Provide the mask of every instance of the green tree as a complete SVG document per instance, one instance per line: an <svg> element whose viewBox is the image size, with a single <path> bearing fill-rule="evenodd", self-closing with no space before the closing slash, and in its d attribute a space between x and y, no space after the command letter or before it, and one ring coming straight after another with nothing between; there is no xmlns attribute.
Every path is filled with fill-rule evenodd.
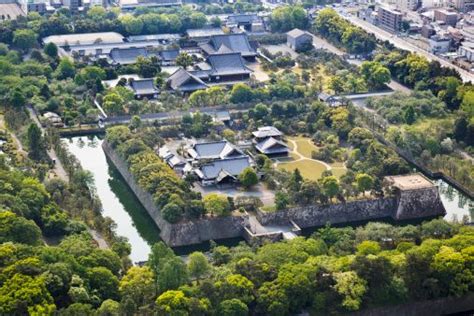
<svg viewBox="0 0 474 316"><path fill-rule="evenodd" d="M170 290L163 293L157 298L156 303L161 315L188 315L189 311L190 299L186 297L182 291Z"/></svg>
<svg viewBox="0 0 474 316"><path fill-rule="evenodd" d="M250 87L247 85L243 83L238 83L234 85L233 85L230 96L230 101L233 103L239 103L248 102L252 100L253 98L253 93Z"/></svg>
<svg viewBox="0 0 474 316"><path fill-rule="evenodd" d="M181 220L183 214L183 210L180 206L175 203L168 203L162 208L161 213L163 217L167 222L172 223L176 223L180 220Z"/></svg>
<svg viewBox="0 0 474 316"><path fill-rule="evenodd" d="M135 266L130 268L124 276L120 281L119 286L119 290L122 297L127 297L132 298L136 306L143 306L151 303L155 295L155 291L154 276L152 271L148 266L142 267Z"/></svg>
<svg viewBox="0 0 474 316"><path fill-rule="evenodd" d="M275 206L277 210L281 210L285 209L288 205L290 201L289 202L289 197L287 193L281 191L277 191L275 195Z"/></svg>
<svg viewBox="0 0 474 316"><path fill-rule="evenodd" d="M104 301L103 301L100 307L97 309L96 314L98 316L114 316L119 315L120 308L120 304L114 300L108 299Z"/></svg>
<svg viewBox="0 0 474 316"><path fill-rule="evenodd" d="M131 35L136 35L141 34L144 25L142 20L141 19L130 14L125 14L120 17L120 21L124 27L126 32L130 34Z"/></svg>
<svg viewBox="0 0 474 316"><path fill-rule="evenodd" d="M193 64L193 61L192 56L185 52L183 52L179 54L176 59L176 65L183 67L185 69L186 69Z"/></svg>
<svg viewBox="0 0 474 316"><path fill-rule="evenodd" d="M188 267L188 271L189 269L190 276L198 280L202 278L204 276L209 272L211 267L210 266L208 261L206 257L203 253L199 252L194 252L189 256Z"/></svg>
<svg viewBox="0 0 474 316"><path fill-rule="evenodd" d="M365 196L365 192L372 189L374 184L374 178L369 175L364 173L360 173L356 175L356 182L358 190L363 193L364 197Z"/></svg>
<svg viewBox="0 0 474 316"><path fill-rule="evenodd" d="M256 173L252 167L247 167L241 172L239 176L239 180L241 184L244 188L248 189L257 184L258 182L258 177Z"/></svg>
<svg viewBox="0 0 474 316"><path fill-rule="evenodd" d="M67 57L63 57L65 58L61 58L61 59L58 66L56 70L56 76L58 79L62 79L73 78L75 74L75 70L74 63Z"/></svg>
<svg viewBox="0 0 474 316"><path fill-rule="evenodd" d="M335 176L329 176L321 179L321 181L322 187L325 193L330 199L337 195L340 191L340 187L339 182Z"/></svg>
<svg viewBox="0 0 474 316"><path fill-rule="evenodd" d="M228 215L230 211L231 211L229 202L226 196L224 195L219 194L215 193L211 193L204 197L203 201L204 203L205 209L212 215L222 216L223 215Z"/></svg>
<svg viewBox="0 0 474 316"><path fill-rule="evenodd" d="M51 43L47 43L44 47L44 53L53 59L58 57L58 48L54 43L50 42Z"/></svg>
<svg viewBox="0 0 474 316"><path fill-rule="evenodd" d="M241 301L237 299L229 299L231 300L226 300L221 302L219 305L219 315L226 316L244 316L248 315L249 311L247 305L246 305Z"/></svg>
<svg viewBox="0 0 474 316"><path fill-rule="evenodd" d="M158 286L160 292L164 292L170 290L175 290L189 281L188 275L188 271L186 265L180 258L176 257L172 257L165 261L163 265L160 269L157 276Z"/></svg>
<svg viewBox="0 0 474 316"><path fill-rule="evenodd" d="M34 123L31 123L28 128L27 133L29 152L29 157L34 160L37 161L41 160L44 156L44 149L45 151L44 144L43 137L42 137L40 128Z"/></svg>
<svg viewBox="0 0 474 316"><path fill-rule="evenodd" d="M411 105L407 107L404 113L404 119L406 124L411 125L416 121L416 116L414 108Z"/></svg>
<svg viewBox="0 0 474 316"><path fill-rule="evenodd" d="M13 89L9 96L9 102L13 107L17 107L18 108L24 106L26 103L26 99L25 94L20 88L17 88Z"/></svg>
<svg viewBox="0 0 474 316"><path fill-rule="evenodd" d="M18 48L24 51L27 51L32 48L36 45L37 35L33 30L27 29L21 29L14 31L13 41L13 45Z"/></svg>
<svg viewBox="0 0 474 316"><path fill-rule="evenodd" d="M334 288L337 292L342 298L342 307L349 311L354 311L359 310L360 306L361 306L363 297L367 290L366 286L366 282L361 278L353 271L346 272L339 272L334 274L333 276L336 282Z"/></svg>
<svg viewBox="0 0 474 316"><path fill-rule="evenodd" d="M119 282L116 276L114 276L110 270L104 267L94 267L87 270L87 278L90 286L93 291L96 291L97 295L103 300L110 299L118 299L118 288Z"/></svg>

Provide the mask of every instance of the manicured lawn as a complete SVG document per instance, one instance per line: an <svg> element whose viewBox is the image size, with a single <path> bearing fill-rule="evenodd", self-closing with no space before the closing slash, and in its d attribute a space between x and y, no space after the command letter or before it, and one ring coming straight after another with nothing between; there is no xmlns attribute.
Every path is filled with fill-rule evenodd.
<svg viewBox="0 0 474 316"><path fill-rule="evenodd" d="M297 153L291 151L289 161L283 161L276 166L280 169L291 172L298 168L302 175L304 177L310 180L318 180L321 176L322 172L326 170L326 166L322 163L317 161L303 159L301 161L301 156L305 158L311 159L311 153L320 149L312 142L310 138L301 136L294 136L290 137L287 137L289 148L293 151L295 142L297 146ZM336 162L330 164L334 175L338 178L344 174L346 170L341 162Z"/></svg>
<svg viewBox="0 0 474 316"><path fill-rule="evenodd" d="M291 172L298 168L304 178L311 180L318 180L321 176L322 172L326 170L326 167L322 164L316 161L308 160L300 160L300 161L285 163L278 164L278 169L286 170Z"/></svg>

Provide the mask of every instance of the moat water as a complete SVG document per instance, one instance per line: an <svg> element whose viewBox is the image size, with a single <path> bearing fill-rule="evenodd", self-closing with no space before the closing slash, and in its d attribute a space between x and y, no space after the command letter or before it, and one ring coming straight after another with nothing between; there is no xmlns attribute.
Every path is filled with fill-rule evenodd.
<svg viewBox="0 0 474 316"><path fill-rule="evenodd" d="M154 222L129 188L117 170L107 159L101 147L102 139L96 136L84 137L63 138L71 153L75 155L84 169L90 171L94 176L96 189L103 206L103 216L107 216L113 219L117 225L116 230L117 234L128 238L132 247L131 258L133 262L145 261L147 258L152 244L160 240L159 231ZM471 223L474 218L474 202L450 185L442 181L438 181L442 201L447 211L446 220L462 220L465 216ZM178 253L184 254L197 249L206 249L207 245L177 249ZM226 243L234 244L239 241L234 240Z"/></svg>

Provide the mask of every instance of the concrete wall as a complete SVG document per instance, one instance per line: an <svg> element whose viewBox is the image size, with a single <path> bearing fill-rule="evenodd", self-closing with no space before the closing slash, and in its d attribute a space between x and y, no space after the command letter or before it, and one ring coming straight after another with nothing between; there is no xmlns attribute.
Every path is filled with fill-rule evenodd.
<svg viewBox="0 0 474 316"><path fill-rule="evenodd" d="M127 163L112 149L105 140L102 145L104 151L106 155L115 166L139 200L161 231L160 236L163 241L168 245L172 247L182 246L201 243L205 241L240 237L243 233L243 228L248 222L248 215L206 218L198 220L185 221L175 224L170 224L162 218L160 212L154 203L152 195L138 186L132 175L129 171Z"/></svg>

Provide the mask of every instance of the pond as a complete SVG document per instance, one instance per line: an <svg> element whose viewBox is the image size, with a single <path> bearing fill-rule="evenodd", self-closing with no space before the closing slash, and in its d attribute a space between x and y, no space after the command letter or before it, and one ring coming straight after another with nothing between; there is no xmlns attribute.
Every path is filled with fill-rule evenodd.
<svg viewBox="0 0 474 316"><path fill-rule="evenodd" d="M131 258L133 262L137 262L146 260L152 244L160 240L159 234L160 232L151 218L124 181L119 173L107 159L101 147L102 140L96 136L84 137L63 138L71 153L75 155L84 169L90 171L94 176L97 193L103 205L103 216L109 216L117 223L117 235L127 237L132 247ZM451 221L455 219L460 221L466 216L472 223L474 216L474 202L466 196L445 182L438 179L437 183L439 187L442 201L447 211L446 220ZM201 245L174 249L179 254L184 254L192 251L208 249L209 243ZM238 239L224 242L224 244L231 245L238 243Z"/></svg>

